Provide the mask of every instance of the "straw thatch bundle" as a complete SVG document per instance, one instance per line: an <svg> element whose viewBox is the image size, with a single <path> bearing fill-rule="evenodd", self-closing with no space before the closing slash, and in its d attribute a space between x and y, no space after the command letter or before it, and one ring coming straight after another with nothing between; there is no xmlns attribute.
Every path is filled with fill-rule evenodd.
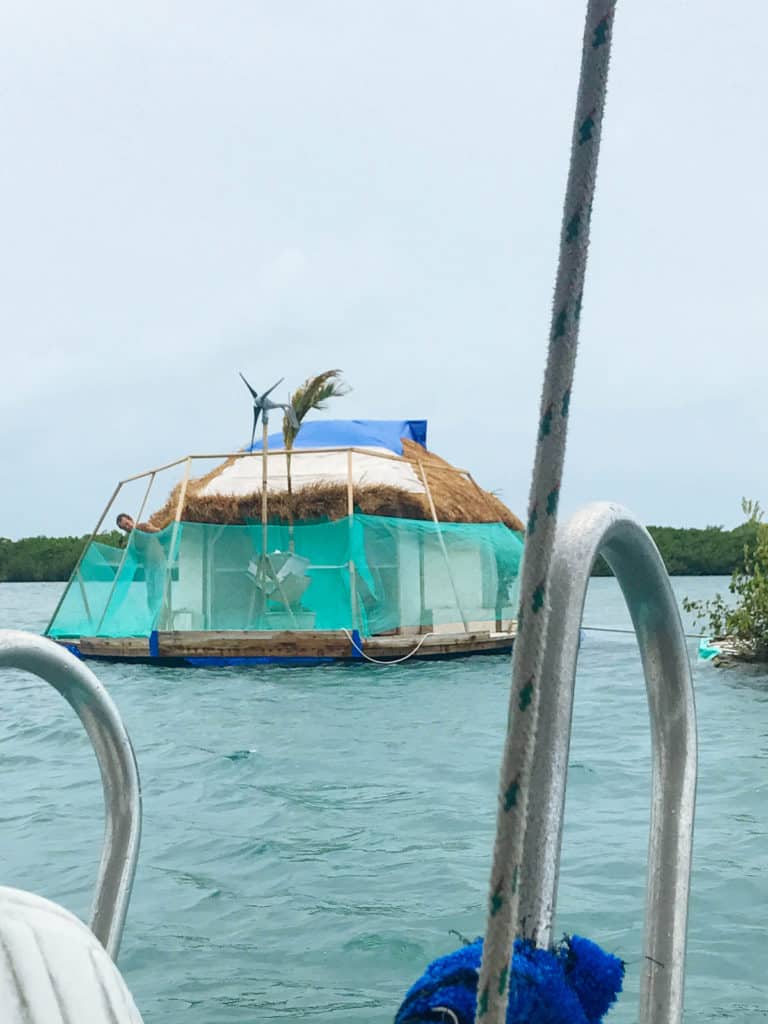
<svg viewBox="0 0 768 1024"><path fill-rule="evenodd" d="M482 489L468 473L463 473L436 454L428 451L415 442L403 438L403 458L412 463L417 475L421 476L420 466L423 467L439 520L443 522L502 522L514 531L524 532L523 523L498 497ZM422 499L427 507L427 514L421 518L432 518L427 499L425 495Z"/></svg>
<svg viewBox="0 0 768 1024"><path fill-rule="evenodd" d="M439 522L479 523L502 522L514 531L523 532L523 524L496 496L480 488L472 478L414 442L403 438L403 459L411 463L418 478L422 478L423 468ZM233 462L232 458L205 476L189 482L181 515L183 521L234 525L260 519L262 498L260 488L249 495L202 495L205 485ZM427 494L408 491L395 486L380 484L354 485L353 496L355 510L364 514L423 520L433 519ZM338 520L348 513L348 490L346 485L338 483L314 483L294 491L292 498L293 521ZM270 522L288 523L289 497L287 492L269 492L267 505ZM164 505L151 516L151 523L163 527L174 519L181 485L177 485Z"/></svg>

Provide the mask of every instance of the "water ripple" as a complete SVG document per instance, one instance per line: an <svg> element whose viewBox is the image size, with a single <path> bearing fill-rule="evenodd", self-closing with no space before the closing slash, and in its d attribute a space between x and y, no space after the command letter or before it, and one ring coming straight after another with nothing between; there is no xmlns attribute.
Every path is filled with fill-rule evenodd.
<svg viewBox="0 0 768 1024"><path fill-rule="evenodd" d="M146 1019L178 1024L316 1020L385 1024L428 960L457 946L456 932L473 938L483 929L509 671L508 658L490 657L446 663L410 664L379 670L330 666L307 669L172 670L99 663L95 668L121 709L136 746L142 776L145 814L142 851L120 964ZM768 1018L768 990L762 960L765 894L768 890L768 673L752 669L722 672L697 664L696 685L700 735L700 773L689 939L686 1023L732 1020L755 1024ZM589 934L628 961L627 993L610 1018L620 1024L636 1019L648 829L650 746L643 684L635 640L621 635L587 634L580 653L557 928ZM0 676L3 788L0 881L41 892L87 917L102 839L102 792L94 759L80 726L61 698L18 672ZM0 585L0 625L41 629L59 593L57 585ZM626 615L613 580L597 580L591 586L586 619L597 625L626 626ZM712 581L674 581L680 593L712 586Z"/></svg>

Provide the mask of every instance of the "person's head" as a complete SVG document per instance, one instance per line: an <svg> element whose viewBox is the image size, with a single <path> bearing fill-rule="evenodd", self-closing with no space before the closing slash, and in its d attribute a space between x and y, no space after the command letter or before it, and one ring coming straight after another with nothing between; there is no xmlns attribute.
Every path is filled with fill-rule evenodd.
<svg viewBox="0 0 768 1024"><path fill-rule="evenodd" d="M119 529L129 533L134 529L135 524L133 519L129 514L121 513L116 518L116 522Z"/></svg>

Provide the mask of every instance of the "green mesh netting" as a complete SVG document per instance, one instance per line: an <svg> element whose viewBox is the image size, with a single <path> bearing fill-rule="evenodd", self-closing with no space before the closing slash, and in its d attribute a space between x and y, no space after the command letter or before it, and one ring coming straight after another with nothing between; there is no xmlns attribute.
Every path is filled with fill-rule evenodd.
<svg viewBox="0 0 768 1024"><path fill-rule="evenodd" d="M293 530L293 553L288 526L268 525L266 557L262 556L262 525L228 526L182 522L155 535L133 531L124 551L92 542L68 586L64 600L48 631L51 636L148 636L152 630L359 630L364 637L409 628L495 629L515 616L517 577L523 548L522 537L502 524L447 524L356 514L336 522L298 523Z"/></svg>

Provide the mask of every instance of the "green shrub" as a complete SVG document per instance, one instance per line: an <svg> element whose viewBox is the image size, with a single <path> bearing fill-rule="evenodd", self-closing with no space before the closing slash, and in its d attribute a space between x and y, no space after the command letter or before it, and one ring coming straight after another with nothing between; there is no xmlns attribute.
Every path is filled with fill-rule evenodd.
<svg viewBox="0 0 768 1024"><path fill-rule="evenodd" d="M703 623L714 637L731 637L749 645L754 655L761 658L768 658L768 525L763 520L763 512L758 503L743 499L742 506L751 527L750 538L744 545L742 562L734 569L728 589L735 599L732 605L727 604L722 595L706 601L692 601L686 598L683 602L685 610L694 614L698 622Z"/></svg>

